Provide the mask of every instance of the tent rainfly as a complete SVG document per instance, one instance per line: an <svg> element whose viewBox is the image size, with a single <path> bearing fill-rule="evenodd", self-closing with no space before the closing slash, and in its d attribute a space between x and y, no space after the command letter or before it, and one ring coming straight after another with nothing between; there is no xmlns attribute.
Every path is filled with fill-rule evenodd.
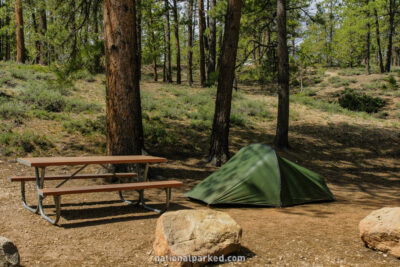
<svg viewBox="0 0 400 267"><path fill-rule="evenodd" d="M335 199L322 177L318 174L277 155L275 151L269 146L261 144L253 144L243 148L217 171L212 174L196 186L190 191L185 194L188 198L199 200L208 204L245 204L267 206L277 206L281 207L307 203L311 202L332 201Z"/></svg>

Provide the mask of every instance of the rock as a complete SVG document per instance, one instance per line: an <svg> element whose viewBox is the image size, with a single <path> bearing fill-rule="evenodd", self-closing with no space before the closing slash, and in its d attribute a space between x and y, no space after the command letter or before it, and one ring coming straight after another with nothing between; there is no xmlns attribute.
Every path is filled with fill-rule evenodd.
<svg viewBox="0 0 400 267"><path fill-rule="evenodd" d="M4 237L0 236L0 265L1 267L18 266L20 262L20 259L17 247L8 239Z"/></svg>
<svg viewBox="0 0 400 267"><path fill-rule="evenodd" d="M209 209L201 210L183 210L165 213L158 219L156 227L155 240L153 245L155 260L161 262L168 262L180 266L192 266L188 261L197 262L195 265L201 265L211 261L215 261L216 257L221 257L232 253L239 252L242 229L227 213L216 211ZM179 258L179 262L175 261Z"/></svg>
<svg viewBox="0 0 400 267"><path fill-rule="evenodd" d="M400 207L391 208L387 207L372 212L360 222L359 227L361 239L362 239L367 247L384 252L387 252L400 259Z"/></svg>

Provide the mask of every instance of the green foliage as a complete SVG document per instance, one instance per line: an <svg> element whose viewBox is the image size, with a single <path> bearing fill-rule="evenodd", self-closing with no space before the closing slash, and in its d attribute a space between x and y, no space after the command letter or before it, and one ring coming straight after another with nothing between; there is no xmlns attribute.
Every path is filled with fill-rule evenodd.
<svg viewBox="0 0 400 267"><path fill-rule="evenodd" d="M298 95L305 96L315 96L317 93L318 92L314 89L307 87L306 87L302 89L304 90L299 93L298 94Z"/></svg>
<svg viewBox="0 0 400 267"><path fill-rule="evenodd" d="M11 77L17 79L21 80L25 80L27 79L23 70L17 69L12 69L10 70L11 76Z"/></svg>
<svg viewBox="0 0 400 267"><path fill-rule="evenodd" d="M66 106L66 100L59 92L46 89L36 88L37 89L31 88L22 93L21 96L22 101L31 105L35 108L39 109L43 109L50 112L60 112L64 110Z"/></svg>
<svg viewBox="0 0 400 267"><path fill-rule="evenodd" d="M88 135L96 133L99 133L105 136L106 130L105 116L100 116L95 120L87 119L79 120L75 120L67 121L62 124L62 128L66 131L71 134L78 132L79 132L83 135Z"/></svg>
<svg viewBox="0 0 400 267"><path fill-rule="evenodd" d="M67 119L67 116L66 116L61 113L55 113L40 109L35 109L28 112L29 115L42 120L48 120L63 121Z"/></svg>
<svg viewBox="0 0 400 267"><path fill-rule="evenodd" d="M0 117L4 118L5 119L21 119L26 117L27 107L23 104L17 101L11 101L7 102L0 102Z"/></svg>
<svg viewBox="0 0 400 267"><path fill-rule="evenodd" d="M171 131L168 130L164 124L157 120L153 120L149 121L144 121L143 127L143 131L144 137L146 140L146 142L148 142L155 146L159 146L176 144L178 143L178 139L176 135Z"/></svg>
<svg viewBox="0 0 400 267"><path fill-rule="evenodd" d="M343 76L352 76L365 74L365 69L359 68L348 68L344 69L339 72L338 71L338 75Z"/></svg>
<svg viewBox="0 0 400 267"><path fill-rule="evenodd" d="M386 85L379 81L376 81L366 84L365 83L361 84L361 88L365 90L375 90L373 91L377 90L382 89L387 89L386 86Z"/></svg>
<svg viewBox="0 0 400 267"><path fill-rule="evenodd" d="M369 113L375 113L379 111L386 103L386 101L378 97L372 97L365 94L361 94L351 90L345 90L342 95L339 99L339 104L344 108L355 111L363 111Z"/></svg>
<svg viewBox="0 0 400 267"><path fill-rule="evenodd" d="M389 75L387 78L388 87L391 89L397 89L398 87L397 82L394 76L393 75Z"/></svg>
<svg viewBox="0 0 400 267"><path fill-rule="evenodd" d="M32 108L37 109L42 109L49 112L61 112L63 111L79 113L84 112L92 113L101 110L101 105L93 103L88 103L84 101L78 99L72 98L67 98L63 96L60 92L47 89L48 88L31 88L21 93L20 99L26 103L32 105Z"/></svg>
<svg viewBox="0 0 400 267"><path fill-rule="evenodd" d="M338 76L333 76L329 78L328 81L330 83L336 88L344 86L348 86L350 83L348 79L344 79Z"/></svg>
<svg viewBox="0 0 400 267"><path fill-rule="evenodd" d="M0 133L0 146L4 151L5 156L9 156L13 154L18 155L23 155L27 153L35 152L39 152L41 150L45 151L53 147L52 142L47 139L46 136L41 136L37 134L30 131L25 131L22 133L14 132L11 130L3 132Z"/></svg>

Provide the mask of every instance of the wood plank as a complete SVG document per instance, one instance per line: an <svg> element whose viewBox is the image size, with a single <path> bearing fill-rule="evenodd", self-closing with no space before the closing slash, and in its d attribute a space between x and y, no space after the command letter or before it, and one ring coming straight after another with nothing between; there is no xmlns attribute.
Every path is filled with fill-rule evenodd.
<svg viewBox="0 0 400 267"><path fill-rule="evenodd" d="M135 183L113 184L104 185L84 186L74 187L54 188L50 188L40 189L39 192L41 196L61 195L72 194L88 193L103 192L122 191L129 190L139 190L153 188L169 188L180 187L183 185L182 182L171 180L173 181L163 181L143 182Z"/></svg>
<svg viewBox="0 0 400 267"><path fill-rule="evenodd" d="M16 160L20 163L30 167L45 167L49 166L72 165L76 165L99 164L122 164L149 163L166 162L167 160L166 158L150 156L138 155L128 155L126 156L100 156L78 157L46 157L24 158L19 158Z"/></svg>
<svg viewBox="0 0 400 267"><path fill-rule="evenodd" d="M111 173L107 173L103 174L80 174L76 175L70 179L80 179L101 178L112 178L115 176ZM35 176L17 176L13 177L9 177L8 179L10 182L29 181L36 181L36 180ZM54 176L48 175L50 176L45 176L45 180L62 180L66 179L70 177L70 175L52 175ZM123 178L135 177L138 175L135 173L116 173L117 176Z"/></svg>

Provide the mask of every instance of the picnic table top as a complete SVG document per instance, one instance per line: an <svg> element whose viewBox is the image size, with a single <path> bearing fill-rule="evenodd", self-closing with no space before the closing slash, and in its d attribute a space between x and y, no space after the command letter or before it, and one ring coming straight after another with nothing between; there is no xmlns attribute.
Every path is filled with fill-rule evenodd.
<svg viewBox="0 0 400 267"><path fill-rule="evenodd" d="M74 157L44 157L22 158L18 158L16 161L27 166L32 167L45 167L49 166L72 165L77 165L100 164L125 164L132 163L130 164L141 163L151 163L166 162L167 160L166 158L150 156L138 155L128 155L124 156L96 156Z"/></svg>

